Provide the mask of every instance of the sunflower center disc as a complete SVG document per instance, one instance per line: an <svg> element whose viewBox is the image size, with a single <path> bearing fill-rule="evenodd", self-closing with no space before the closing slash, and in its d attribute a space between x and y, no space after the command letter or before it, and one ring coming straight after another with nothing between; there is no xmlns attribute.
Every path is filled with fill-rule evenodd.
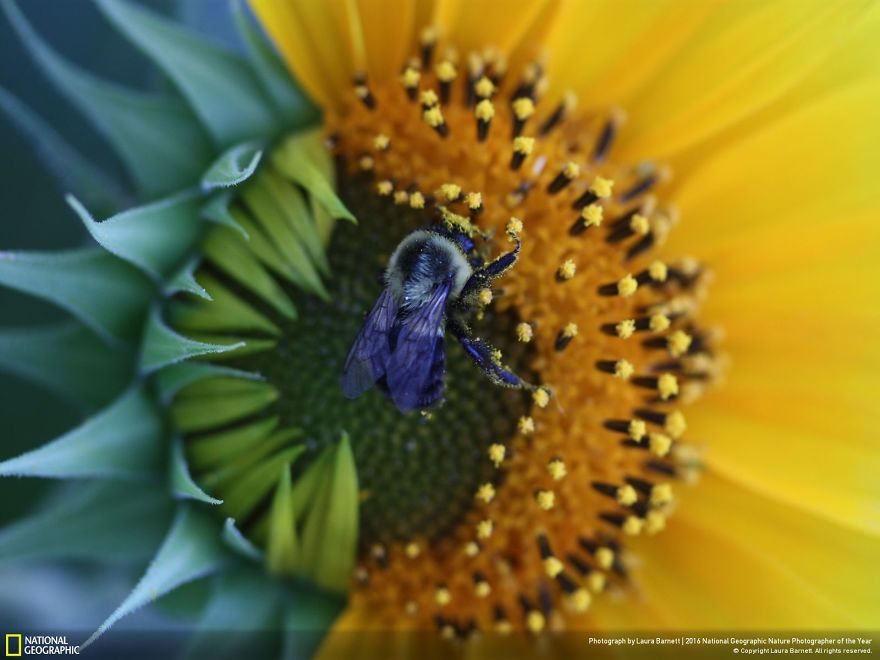
<svg viewBox="0 0 880 660"><path fill-rule="evenodd" d="M281 392L278 409L283 425L303 429L305 443L313 453L339 438L343 431L350 435L356 459L361 497L361 538L365 548L374 543L423 537L431 540L447 533L473 505L473 495L480 484L497 478L497 473L488 456L487 447L514 435L518 419L532 405L527 393L494 387L487 381L452 338L447 338L447 383L444 403L428 415L400 413L384 395L374 389L352 402L343 396L339 383L343 362L365 316L381 292L381 275L389 255L406 234L424 225L425 215L394 205L390 200L376 197L369 181L340 174L340 194L348 207L358 210L359 225L338 222L328 252L333 277L328 281L329 303L291 288L288 293L297 306L299 319L285 323L277 350L243 358L238 366L261 373ZM510 340L518 320L513 312L489 313L474 329L501 349L507 362L526 376L527 345Z"/></svg>

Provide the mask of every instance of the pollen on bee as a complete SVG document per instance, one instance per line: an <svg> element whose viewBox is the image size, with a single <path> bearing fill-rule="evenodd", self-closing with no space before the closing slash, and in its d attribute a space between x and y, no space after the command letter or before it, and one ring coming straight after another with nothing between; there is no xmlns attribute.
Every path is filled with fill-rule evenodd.
<svg viewBox="0 0 880 660"><path fill-rule="evenodd" d="M376 192L381 196L390 196L393 191L393 185L392 181L385 179L386 180L379 181L376 185Z"/></svg>
<svg viewBox="0 0 880 660"><path fill-rule="evenodd" d="M477 538L484 540L490 538L493 532L494 528L493 523L491 519L485 519L478 522L476 528Z"/></svg>
<svg viewBox="0 0 880 660"><path fill-rule="evenodd" d="M506 230L507 234L514 237L519 235L523 230L523 223L520 219L515 217L511 217L508 221L506 226Z"/></svg>
<svg viewBox="0 0 880 660"><path fill-rule="evenodd" d="M532 397L534 404L541 408L545 408L549 403L550 399L550 395L548 391L544 388L536 388L532 393Z"/></svg>
<svg viewBox="0 0 880 660"><path fill-rule="evenodd" d="M575 276L577 269L575 262L571 259L566 259L559 267L557 271L557 278L562 281L567 281L571 279Z"/></svg>
<svg viewBox="0 0 880 660"><path fill-rule="evenodd" d="M617 336L623 339L628 339L633 335L636 329L635 321L631 319L627 319L618 323L615 327L615 329Z"/></svg>
<svg viewBox="0 0 880 660"><path fill-rule="evenodd" d="M548 490L540 490L535 493L535 501L542 510L549 511L555 506L555 492Z"/></svg>
<svg viewBox="0 0 880 660"><path fill-rule="evenodd" d="M567 469L565 464L561 458L555 457L548 462L547 466L547 470L551 477L556 481L562 480L567 474Z"/></svg>
<svg viewBox="0 0 880 660"><path fill-rule="evenodd" d="M517 340L521 342L526 343L532 340L533 336L533 330L532 326L528 323L524 322L519 322L516 327L516 332Z"/></svg>
<svg viewBox="0 0 880 660"><path fill-rule="evenodd" d="M479 499L488 504L494 499L496 493L494 487L491 483L487 482L479 487L476 494L477 499Z"/></svg>
<svg viewBox="0 0 880 660"><path fill-rule="evenodd" d="M518 421L517 427L520 434L525 435L531 435L535 430L536 426L533 418L529 416L522 416Z"/></svg>
<svg viewBox="0 0 880 660"><path fill-rule="evenodd" d="M505 446L499 443L492 443L488 449L488 454L490 461L494 464L496 468L500 466L504 459L506 454L506 450Z"/></svg>

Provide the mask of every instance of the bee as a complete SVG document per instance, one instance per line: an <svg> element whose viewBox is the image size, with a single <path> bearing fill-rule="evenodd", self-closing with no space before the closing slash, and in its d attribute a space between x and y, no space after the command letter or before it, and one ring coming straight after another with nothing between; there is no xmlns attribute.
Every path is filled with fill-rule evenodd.
<svg viewBox="0 0 880 660"><path fill-rule="evenodd" d="M477 255L473 235L477 232L467 219L445 211L446 223L415 231L406 236L392 253L383 277L383 289L353 343L344 364L341 385L344 395L353 400L375 385L390 398L401 412L430 409L441 402L445 386L446 362L445 338L447 330L457 339L469 357L491 382L499 386L520 389L535 389L500 362L500 352L487 342L473 336L467 320L481 306L480 295L490 283L513 267L519 256L522 241L513 233L507 234L515 244L515 248L486 263Z"/></svg>

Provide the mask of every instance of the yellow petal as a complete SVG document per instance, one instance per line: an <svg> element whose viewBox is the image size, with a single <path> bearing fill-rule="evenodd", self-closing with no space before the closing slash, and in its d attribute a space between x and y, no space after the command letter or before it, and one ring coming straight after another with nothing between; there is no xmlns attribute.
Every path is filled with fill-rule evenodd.
<svg viewBox="0 0 880 660"><path fill-rule="evenodd" d="M876 598L880 577L875 567L880 551L880 540L831 524L798 509L767 500L708 471L695 488L679 489L682 504L670 520L666 531L637 547L642 563L633 576L644 598L663 607L673 628L718 628L720 622L728 629L771 628L875 628L880 622L880 601Z"/></svg>
<svg viewBox="0 0 880 660"><path fill-rule="evenodd" d="M255 14L284 59L288 67L310 96L323 107L337 107L350 92L353 69L344 25L340 24L332 4L314 1L298 2L275 0L249 0Z"/></svg>
<svg viewBox="0 0 880 660"><path fill-rule="evenodd" d="M876 337L880 334L880 269L875 250L880 238L880 188L875 183L880 167L880 128L872 113L880 101L878 79L852 81L729 146L691 172L676 195L686 225L671 236L670 251L699 254L716 274L704 316L725 328L724 349L732 359L725 383L689 415L695 432L708 439L717 469L728 476L783 501L803 507L859 529L880 531L880 479L880 444L876 381L880 358Z"/></svg>
<svg viewBox="0 0 880 660"><path fill-rule="evenodd" d="M865 5L852 2L821 3L798 0L781 0L773 3L718 3L708 19L700 24L678 50L631 95L621 100L630 117L626 130L621 135L621 154L667 157L706 138L770 103L796 84L819 62L842 43ZM642 57L651 57L649 49Z"/></svg>

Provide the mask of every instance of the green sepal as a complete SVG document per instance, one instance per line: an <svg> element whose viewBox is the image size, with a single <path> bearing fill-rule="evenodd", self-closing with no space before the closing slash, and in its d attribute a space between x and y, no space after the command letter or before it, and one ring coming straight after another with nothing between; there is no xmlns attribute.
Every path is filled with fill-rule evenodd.
<svg viewBox="0 0 880 660"><path fill-rule="evenodd" d="M98 210L102 214L114 213L126 205L125 195L117 182L109 177L80 154L46 122L17 98L0 87L0 110L4 111L12 123L28 138L48 173L57 181L59 191L64 193L71 192L85 200L88 205Z"/></svg>
<svg viewBox="0 0 880 660"><path fill-rule="evenodd" d="M173 403L171 411L176 428L185 432L190 432L214 428L257 413L268 407L278 399L278 390L266 382L244 380L237 378L215 378L198 381L181 391Z"/></svg>
<svg viewBox="0 0 880 660"><path fill-rule="evenodd" d="M263 141L250 141L233 146L225 152L210 166L201 179L201 190L206 193L216 189L228 188L236 186L246 180L255 172L263 154Z"/></svg>
<svg viewBox="0 0 880 660"><path fill-rule="evenodd" d="M245 342L223 343L210 343L197 341L180 335L166 325L162 318L158 306L154 306L149 318L144 334L143 345L140 357L140 369L146 373L199 356L220 354L229 352L243 346Z"/></svg>
<svg viewBox="0 0 880 660"><path fill-rule="evenodd" d="M195 182L210 160L212 154L209 140L195 117L183 102L175 98L160 97L139 92L102 80L72 65L59 56L37 35L11 0L3 0L2 6L9 20L30 53L54 84L92 123L118 153L143 196L151 199L178 189L182 182Z"/></svg>
<svg viewBox="0 0 880 660"><path fill-rule="evenodd" d="M343 592L348 590L355 563L359 518L358 484L356 467L348 436L344 433L339 442L326 450L332 457L322 474L321 485L309 510L302 532L302 572L313 579L318 585L329 590Z"/></svg>
<svg viewBox="0 0 880 660"><path fill-rule="evenodd" d="M244 536L236 526L233 518L230 517L226 519L223 530L222 537L227 546L245 558L260 562L263 558L263 552L258 548Z"/></svg>
<svg viewBox="0 0 880 660"><path fill-rule="evenodd" d="M291 464L287 463L282 466L269 516L271 518L269 535L266 547L266 566L270 572L282 574L289 574L293 573L299 562L300 545L296 529L294 513L291 500Z"/></svg>
<svg viewBox="0 0 880 660"><path fill-rule="evenodd" d="M322 170L323 166L316 163L313 144L309 144L310 136L302 137L295 134L284 140L281 145L274 150L271 162L282 175L301 186L322 205L333 218L356 222L355 218L336 195L332 181Z"/></svg>
<svg viewBox="0 0 880 660"><path fill-rule="evenodd" d="M299 88L285 65L249 18L240 1L233 3L233 13L238 30L243 39L250 62L264 90L288 128L296 128L317 122L320 117L318 109L304 94Z"/></svg>
<svg viewBox="0 0 880 660"><path fill-rule="evenodd" d="M313 293L325 300L329 300L329 295L306 249L299 239L268 186L265 177L258 174L249 184L241 189L242 196L253 215L277 249L290 270L294 275L294 283L302 289ZM256 236L250 231L252 245Z"/></svg>
<svg viewBox="0 0 880 660"><path fill-rule="evenodd" d="M91 331L76 321L69 321L58 324L30 327L0 328L0 368L43 386L84 407L94 409L106 404L121 391L130 380L134 365L134 351L121 347L109 347Z"/></svg>
<svg viewBox="0 0 880 660"><path fill-rule="evenodd" d="M259 296L261 300L289 319L296 319L296 310L289 297L273 278L268 274L249 248L245 239L226 227L217 227L209 231L203 242L202 251L216 267L234 279L239 284Z"/></svg>
<svg viewBox="0 0 880 660"><path fill-rule="evenodd" d="M55 252L0 252L0 284L24 293L41 298L66 310L111 343L132 342L137 338L144 318L147 305L155 289L142 274L114 256L97 247Z"/></svg>
<svg viewBox="0 0 880 660"><path fill-rule="evenodd" d="M190 259L173 275L168 280L163 288L163 292L166 297L171 297L178 293L189 293L208 301L212 300L209 294L195 278L195 272L199 265L201 260L201 256L195 256Z"/></svg>
<svg viewBox="0 0 880 660"><path fill-rule="evenodd" d="M178 436L172 440L169 473L170 485L172 493L176 498L185 499L192 499L214 505L223 504L222 500L211 497L200 488L191 477L184 452L182 442Z"/></svg>
<svg viewBox="0 0 880 660"><path fill-rule="evenodd" d="M243 426L238 426L187 440L187 450L191 463L196 470L202 471L211 469L221 466L226 463L234 463L250 451L254 449L275 431L280 420L278 416L274 416L263 419L259 419Z"/></svg>
<svg viewBox="0 0 880 660"><path fill-rule="evenodd" d="M198 191L189 190L161 200L125 211L100 222L96 222L82 204L69 194L66 198L69 204L80 217L92 237L108 251L138 267L156 281L161 281L179 267L192 250L204 226L199 213L201 201Z"/></svg>
<svg viewBox="0 0 880 660"><path fill-rule="evenodd" d="M254 74L246 60L237 54L227 50L154 13L122 0L94 0L97 5L118 30L159 67L175 84L213 139L216 146L221 148L243 141L270 135L281 128L279 119L273 112Z"/></svg>
<svg viewBox="0 0 880 660"><path fill-rule="evenodd" d="M237 221L230 212L230 205L233 200L233 191L229 190L223 190L214 193L202 207L200 211L200 216L211 222L234 229L246 240L250 239L248 233Z"/></svg>
<svg viewBox="0 0 880 660"><path fill-rule="evenodd" d="M141 480L154 478L161 470L163 439L163 429L161 416L148 394L139 387L134 386L103 410L66 434L36 449L0 463L0 476L19 476L57 478L96 478Z"/></svg>
<svg viewBox="0 0 880 660"><path fill-rule="evenodd" d="M191 505L182 504L161 546L143 576L122 604L111 614L91 637L82 644L81 648L87 647L111 627L116 621L180 586L209 575L221 569L230 561L231 557L220 540L219 526L215 517L201 512Z"/></svg>
<svg viewBox="0 0 880 660"><path fill-rule="evenodd" d="M256 373L217 365L199 362L183 362L162 368L156 375L155 379L161 403L167 406L182 388L196 382L208 378L223 376L230 376L250 380L261 381L265 380L262 376Z"/></svg>
<svg viewBox="0 0 880 660"><path fill-rule="evenodd" d="M183 332L254 332L278 337L281 333L280 328L237 295L232 292L206 272L201 272L198 277L211 299L193 301L173 300L169 306L166 314L170 324Z"/></svg>
<svg viewBox="0 0 880 660"><path fill-rule="evenodd" d="M38 561L53 558L80 559L103 563L131 562L146 559L161 540L171 518L172 504L160 489L131 487L131 485L111 482L95 482L82 484L72 484L59 489L33 512L0 530L0 563L8 561Z"/></svg>

